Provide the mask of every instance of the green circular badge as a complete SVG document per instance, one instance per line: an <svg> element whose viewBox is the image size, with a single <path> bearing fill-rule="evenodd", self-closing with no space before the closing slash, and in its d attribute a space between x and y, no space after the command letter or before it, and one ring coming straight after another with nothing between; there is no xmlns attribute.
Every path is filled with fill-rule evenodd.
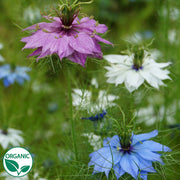
<svg viewBox="0 0 180 180"><path fill-rule="evenodd" d="M14 147L7 151L3 158L3 165L6 172L10 175L16 177L20 177L24 176L29 173L29 172L31 169L33 164L33 160L31 154L25 148L19 147Z"/></svg>

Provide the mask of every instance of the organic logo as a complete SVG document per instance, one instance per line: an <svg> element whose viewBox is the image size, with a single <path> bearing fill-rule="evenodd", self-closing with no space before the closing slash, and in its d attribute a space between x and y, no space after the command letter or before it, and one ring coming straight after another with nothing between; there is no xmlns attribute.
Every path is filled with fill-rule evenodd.
<svg viewBox="0 0 180 180"><path fill-rule="evenodd" d="M15 177L20 177L25 175L31 170L33 162L31 154L25 149L20 147L16 147L7 151L3 158L3 164L4 168L8 174L9 174Z"/></svg>

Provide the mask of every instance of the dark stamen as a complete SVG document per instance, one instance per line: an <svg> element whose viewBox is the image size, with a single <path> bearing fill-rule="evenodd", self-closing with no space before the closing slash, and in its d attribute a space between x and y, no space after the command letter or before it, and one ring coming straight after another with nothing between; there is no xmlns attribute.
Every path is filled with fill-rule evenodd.
<svg viewBox="0 0 180 180"><path fill-rule="evenodd" d="M134 64L132 67L133 70L138 71L141 69L142 71L143 67L142 66L138 67L140 66Z"/></svg>
<svg viewBox="0 0 180 180"><path fill-rule="evenodd" d="M104 109L103 112L95 115L95 116L87 117L83 117L80 119L85 119L89 120L94 121L102 120L107 113Z"/></svg>
<svg viewBox="0 0 180 180"><path fill-rule="evenodd" d="M2 134L7 135L8 133L7 128L6 130L2 130Z"/></svg>

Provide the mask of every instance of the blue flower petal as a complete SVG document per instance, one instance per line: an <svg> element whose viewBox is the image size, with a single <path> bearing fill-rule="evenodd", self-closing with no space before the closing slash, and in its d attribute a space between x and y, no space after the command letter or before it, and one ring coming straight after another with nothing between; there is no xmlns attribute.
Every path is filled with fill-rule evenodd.
<svg viewBox="0 0 180 180"><path fill-rule="evenodd" d="M6 65L0 67L0 79L4 78L10 74L11 72L11 70L10 65L6 64Z"/></svg>
<svg viewBox="0 0 180 180"><path fill-rule="evenodd" d="M29 75L28 75L25 73L22 74L17 76L18 77L24 78L25 80L29 81L30 79Z"/></svg>
<svg viewBox="0 0 180 180"><path fill-rule="evenodd" d="M30 78L27 74L26 71L30 71L30 68L24 67L18 67L18 65L15 69L15 70L8 64L1 66L0 69L0 79L4 79L4 83L5 87L9 86L9 85L14 83L16 81L20 84L22 85L23 84L25 80L30 80Z"/></svg>
<svg viewBox="0 0 180 180"><path fill-rule="evenodd" d="M127 153L125 154L121 157L120 164L121 168L126 172L136 179L138 175L138 167L132 159L131 161L130 155Z"/></svg>
<svg viewBox="0 0 180 180"><path fill-rule="evenodd" d="M113 148L117 149L117 147L120 147L120 139L118 135L116 135L111 138L106 139L103 143L104 146L109 146L107 147L111 146L111 148Z"/></svg>
<svg viewBox="0 0 180 180"><path fill-rule="evenodd" d="M140 176L143 180L147 180L147 177L148 173L144 171L141 171L141 175Z"/></svg>
<svg viewBox="0 0 180 180"><path fill-rule="evenodd" d="M7 87L11 84L6 77L5 79L3 79L4 86Z"/></svg>
<svg viewBox="0 0 180 180"><path fill-rule="evenodd" d="M88 165L91 166L89 165L94 165L98 166L98 168L96 167L97 169L106 168L111 168L112 166L112 156L111 151L109 147L104 147L95 152L90 154L91 159ZM98 171L100 170L95 170ZM102 172L101 170L100 172Z"/></svg>
<svg viewBox="0 0 180 180"><path fill-rule="evenodd" d="M132 135L132 145L134 145L139 142L141 143L143 141L149 139L158 135L158 130L155 130L149 133L142 134L136 135Z"/></svg>
<svg viewBox="0 0 180 180"><path fill-rule="evenodd" d="M21 74L19 73L24 73L32 70L30 69L32 68L24 67L17 66L15 70L15 72Z"/></svg>
<svg viewBox="0 0 180 180"><path fill-rule="evenodd" d="M141 156L136 153L134 153L134 157L135 155L139 161L139 164L138 165L140 170L143 171L141 170L148 172L156 172L152 165L152 162L150 160L146 160L141 157Z"/></svg>
<svg viewBox="0 0 180 180"><path fill-rule="evenodd" d="M114 163L114 165L118 163L119 163L119 162L121 158L122 153L117 150L113 149L110 148L112 147L105 147L98 150L99 151L94 152L89 155L91 158L91 159L88 165L91 166L91 165L95 165L94 168L94 173L101 172L105 172L105 173L108 178L108 175L113 165Z"/></svg>
<svg viewBox="0 0 180 180"><path fill-rule="evenodd" d="M145 141L142 143L137 143L132 147L137 150L138 149L148 149L155 152L155 151L159 151L170 152L171 150L170 148L166 146L156 142L152 141Z"/></svg>
<svg viewBox="0 0 180 180"><path fill-rule="evenodd" d="M17 77L19 78L16 78L16 81L19 83L17 84L23 85L25 80L21 77Z"/></svg>
<svg viewBox="0 0 180 180"><path fill-rule="evenodd" d="M124 176L125 171L123 170L119 164L120 163L117 164L113 167L114 171L115 174L117 179L119 179L123 174Z"/></svg>
<svg viewBox="0 0 180 180"><path fill-rule="evenodd" d="M16 78L16 74L14 73L9 74L7 77L6 77L11 84L13 84Z"/></svg>
<svg viewBox="0 0 180 180"><path fill-rule="evenodd" d="M89 164L90 165L94 165L94 173L101 172L105 172L106 176L108 177L110 170L113 169L117 179L119 179L125 172L129 174L135 179L139 178L139 177L144 180L147 180L147 176L148 172L152 173L156 172L153 166L152 167L152 162L158 161L159 162L163 164L163 162L161 159L161 154L157 153L160 151L170 151L170 148L159 143L153 142L155 141L147 140L149 139L156 136L159 132L156 130L149 133L136 135L132 135L131 140L132 142L130 146L128 151L120 147L120 136L116 135L111 138L109 138L105 139L103 143L104 147L97 151L91 154L90 153L91 160Z"/></svg>
<svg viewBox="0 0 180 180"><path fill-rule="evenodd" d="M109 146L109 142L111 138L109 137L107 137L107 138L103 140L103 144L104 148L105 146Z"/></svg>
<svg viewBox="0 0 180 180"><path fill-rule="evenodd" d="M157 161L163 164L163 162L160 157L162 155L155 153L154 153L147 149L140 149L134 152L138 153L142 158L146 159L144 160Z"/></svg>

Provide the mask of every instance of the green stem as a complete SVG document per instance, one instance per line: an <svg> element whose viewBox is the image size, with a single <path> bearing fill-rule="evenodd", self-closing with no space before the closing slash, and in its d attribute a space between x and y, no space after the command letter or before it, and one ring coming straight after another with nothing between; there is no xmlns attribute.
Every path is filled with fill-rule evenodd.
<svg viewBox="0 0 180 180"><path fill-rule="evenodd" d="M77 0L75 0L72 5L73 6L79 1Z"/></svg>
<svg viewBox="0 0 180 180"><path fill-rule="evenodd" d="M71 124L72 132L73 147L74 150L76 161L78 160L77 148L76 141L75 126L73 115L73 111L72 100L72 93L71 95L72 91L71 84L70 71L68 71L68 85L69 97L70 111Z"/></svg>
<svg viewBox="0 0 180 180"><path fill-rule="evenodd" d="M52 58L52 56L50 56L50 60L52 67L54 74L56 72L55 69Z"/></svg>
<svg viewBox="0 0 180 180"><path fill-rule="evenodd" d="M58 0L60 1L60 4L64 4L62 0Z"/></svg>
<svg viewBox="0 0 180 180"><path fill-rule="evenodd" d="M167 15L166 15L164 23L165 23L164 26L165 30L164 28L165 33L164 31L165 39L165 44L164 42L165 46L165 52L167 56L168 52L168 48L169 50L168 45L168 35L169 21L170 10L169 5L169 0L166 0L166 5Z"/></svg>
<svg viewBox="0 0 180 180"><path fill-rule="evenodd" d="M91 0L87 2L79 2L78 5L90 4L93 3L94 0Z"/></svg>
<svg viewBox="0 0 180 180"><path fill-rule="evenodd" d="M122 112L123 120L123 125L124 125L123 129L125 129L126 125L125 114L120 106L118 106L120 110L121 114Z"/></svg>

